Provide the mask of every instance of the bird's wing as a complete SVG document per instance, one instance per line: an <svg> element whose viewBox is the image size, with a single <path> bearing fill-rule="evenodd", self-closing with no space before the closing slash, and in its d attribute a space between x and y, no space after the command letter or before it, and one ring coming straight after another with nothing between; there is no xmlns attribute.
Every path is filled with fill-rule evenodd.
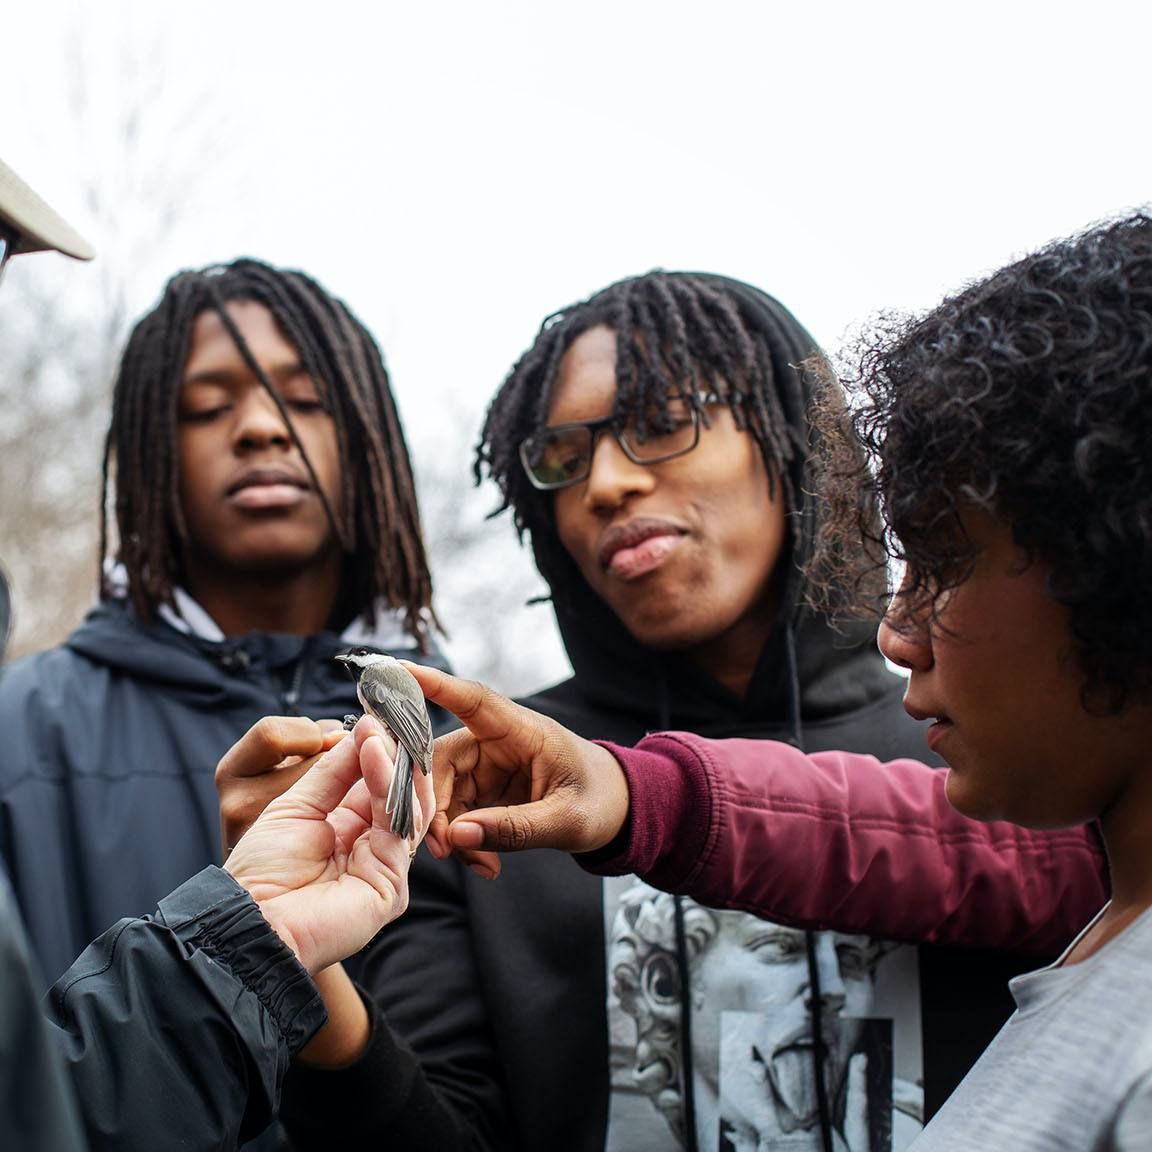
<svg viewBox="0 0 1152 1152"><path fill-rule="evenodd" d="M430 773L433 737L428 713L422 702L417 704L377 682L372 682L364 688L364 695L393 732L398 742L403 745L415 762L419 764L425 774Z"/></svg>

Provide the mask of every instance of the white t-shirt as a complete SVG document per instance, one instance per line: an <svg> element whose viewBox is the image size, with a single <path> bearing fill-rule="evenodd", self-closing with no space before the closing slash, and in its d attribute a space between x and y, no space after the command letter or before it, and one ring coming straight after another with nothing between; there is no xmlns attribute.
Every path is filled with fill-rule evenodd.
<svg viewBox="0 0 1152 1152"><path fill-rule="evenodd" d="M1062 958L1049 968L1017 977L1010 984L1018 1009L913 1146L914 1152L1152 1152L1152 910L1146 911L1123 932L1083 962L1062 967Z"/></svg>

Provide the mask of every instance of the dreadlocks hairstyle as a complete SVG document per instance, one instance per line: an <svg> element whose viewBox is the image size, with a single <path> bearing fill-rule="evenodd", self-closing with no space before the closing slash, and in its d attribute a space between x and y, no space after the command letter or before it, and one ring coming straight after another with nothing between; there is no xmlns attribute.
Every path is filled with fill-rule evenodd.
<svg viewBox="0 0 1152 1152"><path fill-rule="evenodd" d="M640 428L666 415L669 395L682 395L707 418L698 396L713 392L727 403L739 428L749 431L759 445L772 483L780 482L788 508L798 506L798 464L808 449L803 414L807 401L796 365L816 350L815 342L778 301L746 285L719 276L659 271L624 280L546 318L533 344L515 365L489 408L474 467L478 483L486 473L496 482L504 500L498 512L510 507L519 533L530 532L539 563L554 536L551 495L532 488L517 455L521 441L544 426L560 363L573 341L591 328L603 324L617 333L615 416L634 420Z"/></svg>
<svg viewBox="0 0 1152 1152"><path fill-rule="evenodd" d="M275 403L315 482L315 475L294 430L289 412L253 357L224 306L231 301L254 301L266 306L287 338L298 348L305 369L316 380L334 420L343 468L343 517L337 519L325 500L327 512L347 557L344 616L373 618L378 600L405 612L408 628L424 645L431 614L432 585L423 542L409 455L382 356L371 334L344 304L303 273L243 258L233 263L180 272L168 282L157 306L139 321L128 340L115 381L111 422L105 444L101 506L101 584L104 597L113 592L103 574L109 547L108 495L114 474L117 560L126 572L129 598L144 619L171 600L187 535L178 492L177 418L180 387L194 321L206 309L216 310L244 359Z"/></svg>
<svg viewBox="0 0 1152 1152"><path fill-rule="evenodd" d="M931 608L940 592L962 583L976 556L960 518L965 508L984 508L1010 524L1017 544L1050 568L1048 593L1067 608L1087 703L1111 711L1152 690L1152 604L1146 592L1152 567L1152 219L1139 213L1052 244L957 294L920 319L885 318L857 346L844 384L852 404L823 429L828 449L863 446L870 464L854 468L833 460L825 475L829 534L865 539L866 552L843 551L874 567L895 558L908 566L902 593L908 603ZM867 514L879 509L885 528L877 530Z"/></svg>

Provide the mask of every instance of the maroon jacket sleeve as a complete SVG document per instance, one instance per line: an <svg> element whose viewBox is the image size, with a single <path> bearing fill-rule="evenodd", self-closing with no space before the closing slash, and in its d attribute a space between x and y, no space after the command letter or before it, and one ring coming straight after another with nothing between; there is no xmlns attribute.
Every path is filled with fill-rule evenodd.
<svg viewBox="0 0 1152 1152"><path fill-rule="evenodd" d="M794 926L869 933L891 939L1054 954L1062 949L1108 898L1106 861L1093 827L1036 832L1004 822L983 823L966 818L950 806L945 795L946 772L909 759L883 763L870 756L833 752L808 755L786 744L751 740L707 740L690 734L666 733L645 738L633 750L606 744L621 763L631 792L631 817L620 837L606 849L579 858L586 869L599 874L635 873L661 889L688 895L711 906L746 910Z"/></svg>

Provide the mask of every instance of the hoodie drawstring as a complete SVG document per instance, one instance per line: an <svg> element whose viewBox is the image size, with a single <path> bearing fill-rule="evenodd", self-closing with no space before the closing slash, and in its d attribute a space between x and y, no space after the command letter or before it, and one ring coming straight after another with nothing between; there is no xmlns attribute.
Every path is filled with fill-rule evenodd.
<svg viewBox="0 0 1152 1152"><path fill-rule="evenodd" d="M698 1152L692 1041L691 979L683 903L681 896L675 895L673 899L676 961L680 977L681 990L679 1008L681 1063L681 1085L686 1152ZM671 702L666 671L660 663L657 669L659 684L658 730L668 730L671 724Z"/></svg>
<svg viewBox="0 0 1152 1152"><path fill-rule="evenodd" d="M682 1057L681 1066L683 1111L686 1152L698 1152L692 1049L692 1002L690 982L690 974L683 904L680 896L674 896L674 922L677 965L681 974L680 1016Z"/></svg>
<svg viewBox="0 0 1152 1152"><path fill-rule="evenodd" d="M811 1001L812 1043L811 1048L821 1142L823 1152L834 1152L831 1113L825 1076L827 1057L823 1031L824 1006L819 971L815 934L810 930L805 931L806 954L809 977L809 993ZM800 687L794 630L790 622L785 630L784 643L788 675L788 718L793 742L797 748L804 749L804 736L800 705Z"/></svg>
<svg viewBox="0 0 1152 1152"><path fill-rule="evenodd" d="M827 1065L827 1055L822 1026L823 1002L816 949L815 934L807 930L805 934L809 982L809 993L812 1005L811 1013L813 1033L811 1046L818 1113L823 1152L834 1152L832 1137L832 1124L825 1073Z"/></svg>

